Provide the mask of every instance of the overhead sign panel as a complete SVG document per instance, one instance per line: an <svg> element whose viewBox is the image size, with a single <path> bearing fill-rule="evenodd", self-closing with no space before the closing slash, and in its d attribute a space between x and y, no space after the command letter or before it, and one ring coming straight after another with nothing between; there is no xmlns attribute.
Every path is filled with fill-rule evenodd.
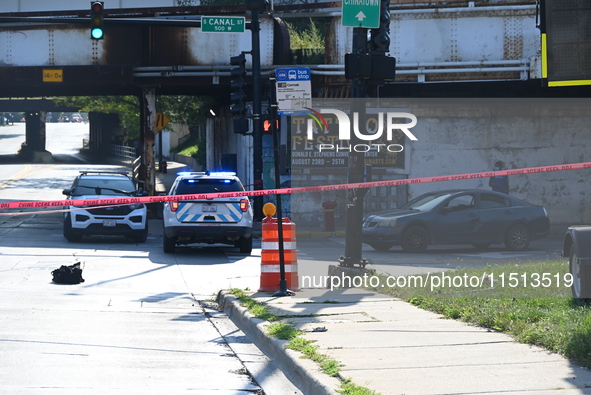
<svg viewBox="0 0 591 395"><path fill-rule="evenodd" d="M541 4L542 17L540 27L542 35L542 76L549 87L584 85L591 85L591 31L589 27L591 23L591 2L587 0L544 0Z"/></svg>
<svg viewBox="0 0 591 395"><path fill-rule="evenodd" d="M312 106L311 81L311 73L309 68L282 68L276 70L276 96L278 104L278 115L291 115L300 114L306 111L305 109Z"/></svg>
<svg viewBox="0 0 591 395"><path fill-rule="evenodd" d="M201 24L202 32L232 33L241 33L245 32L245 17L238 17L216 16L203 16L201 19Z"/></svg>
<svg viewBox="0 0 591 395"><path fill-rule="evenodd" d="M378 28L380 23L380 0L342 0L342 25L349 27Z"/></svg>

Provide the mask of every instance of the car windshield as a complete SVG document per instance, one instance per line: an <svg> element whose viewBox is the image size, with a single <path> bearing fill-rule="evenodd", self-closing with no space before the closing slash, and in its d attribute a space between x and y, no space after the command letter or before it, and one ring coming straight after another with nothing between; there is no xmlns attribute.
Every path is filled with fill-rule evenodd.
<svg viewBox="0 0 591 395"><path fill-rule="evenodd" d="M421 211L428 211L432 209L444 200L451 195L451 193L441 192L435 192L422 195L408 202L399 208L404 209L413 209Z"/></svg>
<svg viewBox="0 0 591 395"><path fill-rule="evenodd" d="M110 179L88 178L81 178L76 187L74 193L75 196L88 195L110 195L115 196L124 194L127 195L134 193L135 188L130 179Z"/></svg>
<svg viewBox="0 0 591 395"><path fill-rule="evenodd" d="M180 180L174 193L175 195L198 194L206 193L227 192L243 191L244 189L241 183L234 179L184 179Z"/></svg>

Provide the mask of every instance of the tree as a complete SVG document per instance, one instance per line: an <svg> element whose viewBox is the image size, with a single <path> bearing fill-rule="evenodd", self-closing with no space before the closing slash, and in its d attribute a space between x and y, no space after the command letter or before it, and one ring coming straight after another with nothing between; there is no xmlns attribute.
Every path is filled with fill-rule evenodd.
<svg viewBox="0 0 591 395"><path fill-rule="evenodd" d="M129 140L139 138L140 126L140 110L139 99L135 96L76 96L72 97L60 97L52 99L57 105L78 107L83 112L93 112L114 113L118 114L121 122L121 126L127 130ZM190 130L194 130L206 119L209 109L214 104L214 100L209 97L183 96L157 96L156 107L157 111L165 113L170 118L172 123L186 123Z"/></svg>

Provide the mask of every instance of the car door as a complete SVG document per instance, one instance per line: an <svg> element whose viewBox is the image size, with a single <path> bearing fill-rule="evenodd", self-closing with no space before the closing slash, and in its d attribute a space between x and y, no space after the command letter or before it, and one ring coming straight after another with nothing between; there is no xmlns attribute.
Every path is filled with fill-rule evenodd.
<svg viewBox="0 0 591 395"><path fill-rule="evenodd" d="M437 209L437 216L436 239L445 244L469 244L474 242L475 238L474 233L478 227L479 221L479 216L476 207L476 193L463 193L465 194L456 195L450 198Z"/></svg>
<svg viewBox="0 0 591 395"><path fill-rule="evenodd" d="M485 192L481 192L479 198L478 205L478 209L480 217L480 226L478 230L478 242L487 244L503 242L506 233L509 228L517 219L517 210L512 206L509 198L500 194Z"/></svg>

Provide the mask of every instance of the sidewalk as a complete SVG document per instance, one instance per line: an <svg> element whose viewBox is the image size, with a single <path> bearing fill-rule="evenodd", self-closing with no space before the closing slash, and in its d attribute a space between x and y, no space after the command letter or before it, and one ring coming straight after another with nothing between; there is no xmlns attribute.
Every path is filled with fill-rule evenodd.
<svg viewBox="0 0 591 395"><path fill-rule="evenodd" d="M167 162L167 173L159 172L161 171L156 172L156 194L166 194L169 190L177 176L177 173L183 171L188 171L186 165L182 163L174 162Z"/></svg>
<svg viewBox="0 0 591 395"><path fill-rule="evenodd" d="M266 293L256 293L251 296L258 301L267 303L275 315L295 317L285 319L304 331L304 338L315 341L319 351L342 363L341 379L350 378L355 383L383 395L406 394L591 394L591 372L571 363L560 355L550 353L540 348L515 342L508 336L453 320L443 319L439 315L420 309L400 300L360 289L334 290L306 289L291 297L273 297ZM306 395L333 394L340 388L338 380L321 372L315 363L300 358L301 354L291 350L284 350L285 341L271 339L264 334L268 323L251 317L237 302L233 296L222 292L219 299L224 310L237 325L254 340L259 347L278 363ZM327 328L325 332L313 331L319 327Z"/></svg>

